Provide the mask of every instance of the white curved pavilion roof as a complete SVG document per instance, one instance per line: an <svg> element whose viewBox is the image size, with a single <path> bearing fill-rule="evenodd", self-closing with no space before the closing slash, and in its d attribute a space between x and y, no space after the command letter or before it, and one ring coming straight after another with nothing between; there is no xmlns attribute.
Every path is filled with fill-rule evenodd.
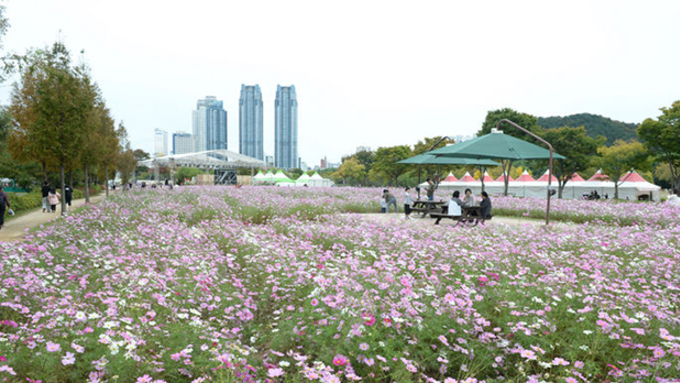
<svg viewBox="0 0 680 383"><path fill-rule="evenodd" d="M257 167L266 167L263 161L247 156L227 150L221 150L215 150L166 156L140 161L137 165L142 166L153 167L157 164L162 165L173 164L180 167L190 167L214 169L248 167L252 168Z"/></svg>

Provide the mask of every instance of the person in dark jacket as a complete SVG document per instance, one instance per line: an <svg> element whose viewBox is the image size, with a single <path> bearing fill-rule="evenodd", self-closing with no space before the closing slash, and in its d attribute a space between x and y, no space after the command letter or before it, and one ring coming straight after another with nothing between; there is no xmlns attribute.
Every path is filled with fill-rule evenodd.
<svg viewBox="0 0 680 383"><path fill-rule="evenodd" d="M4 192L3 187L4 186L0 185L0 227L1 229L4 224L4 217L6 209L11 209L10 202L8 197Z"/></svg>
<svg viewBox="0 0 680 383"><path fill-rule="evenodd" d="M66 185L65 187L64 194L65 202L69 207L72 206L72 199L73 191L70 186Z"/></svg>
<svg viewBox="0 0 680 383"><path fill-rule="evenodd" d="M44 184L42 188L42 209L43 213L48 212L51 210L50 206L47 199L50 189L49 182L44 180Z"/></svg>
<svg viewBox="0 0 680 383"><path fill-rule="evenodd" d="M486 219L492 216L492 204L487 192L481 192L482 200L480 204L482 217Z"/></svg>

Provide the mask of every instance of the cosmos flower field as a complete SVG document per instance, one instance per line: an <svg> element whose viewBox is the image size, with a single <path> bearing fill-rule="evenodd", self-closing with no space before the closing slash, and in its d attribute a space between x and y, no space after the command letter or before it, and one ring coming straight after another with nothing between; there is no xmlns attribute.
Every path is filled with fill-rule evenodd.
<svg viewBox="0 0 680 383"><path fill-rule="evenodd" d="M0 382L439 382L674 382L680 378L680 210L661 204L618 203L585 206L582 201L559 201L554 208L563 221L587 222L550 226L489 224L473 228L432 225L432 220L374 219L361 213L379 212L379 189L341 188L318 189L189 187L126 192L30 233L25 242L0 244ZM494 205L505 214L521 216L540 208L528 200L497 198ZM582 219L584 209L605 219Z"/></svg>

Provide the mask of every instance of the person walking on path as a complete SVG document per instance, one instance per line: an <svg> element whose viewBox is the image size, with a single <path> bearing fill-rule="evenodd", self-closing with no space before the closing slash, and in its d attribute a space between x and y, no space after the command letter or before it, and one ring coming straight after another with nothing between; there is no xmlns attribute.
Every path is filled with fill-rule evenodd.
<svg viewBox="0 0 680 383"><path fill-rule="evenodd" d="M410 219L411 207L413 201L412 197L409 192L410 188L406 186L405 190L404 203L405 219Z"/></svg>
<svg viewBox="0 0 680 383"><path fill-rule="evenodd" d="M70 186L66 185L64 191L65 194L64 195L66 205L70 207L72 206L72 198L73 192Z"/></svg>
<svg viewBox="0 0 680 383"><path fill-rule="evenodd" d="M3 227L4 223L4 218L6 210L6 209L10 210L11 208L10 203L8 196L4 193L3 187L4 186L0 185L0 229ZM10 212L12 215L11 210Z"/></svg>
<svg viewBox="0 0 680 383"><path fill-rule="evenodd" d="M386 204L387 202L386 212L389 213L390 207L390 206L394 206L395 212L398 213L398 209L397 205L396 198L389 190L385 189L384 188L383 194L384 192L384 197Z"/></svg>
<svg viewBox="0 0 680 383"><path fill-rule="evenodd" d="M58 192L57 193L55 188L51 188L49 192L48 197L48 204L49 202L51 212L54 213L56 212L56 207L59 202L59 200L61 196Z"/></svg>
<svg viewBox="0 0 680 383"><path fill-rule="evenodd" d="M49 212L50 208L48 201L48 197L50 189L48 181L44 181L44 183L42 187L42 212L45 213L45 212Z"/></svg>

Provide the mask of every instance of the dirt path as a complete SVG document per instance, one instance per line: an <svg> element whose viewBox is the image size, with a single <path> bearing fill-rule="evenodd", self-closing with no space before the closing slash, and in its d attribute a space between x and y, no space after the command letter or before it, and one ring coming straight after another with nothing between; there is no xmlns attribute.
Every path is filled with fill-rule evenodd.
<svg viewBox="0 0 680 383"><path fill-rule="evenodd" d="M28 229L39 226L61 217L60 212L60 205L58 205L56 213L43 213L41 207L13 219L5 220L5 224L0 231L0 242L17 241L22 240L24 235ZM81 206L85 205L85 198L72 200L72 206L67 208L67 213ZM90 199L90 203L97 203L105 198L104 192Z"/></svg>
<svg viewBox="0 0 680 383"><path fill-rule="evenodd" d="M404 220L404 213L394 214L381 214L376 213L372 214L361 214L368 219L384 222L393 222L398 223L415 222L420 223L424 222L428 225L433 225L433 220L428 217L426 218L414 217L409 220ZM486 226L497 226L501 225L514 226L522 226L526 225L533 226L545 226L545 220L503 217L494 216L492 220L486 222ZM442 226L453 226L457 224L456 222L449 220L443 220L441 223ZM551 222L551 225L567 225L566 223L560 222Z"/></svg>

